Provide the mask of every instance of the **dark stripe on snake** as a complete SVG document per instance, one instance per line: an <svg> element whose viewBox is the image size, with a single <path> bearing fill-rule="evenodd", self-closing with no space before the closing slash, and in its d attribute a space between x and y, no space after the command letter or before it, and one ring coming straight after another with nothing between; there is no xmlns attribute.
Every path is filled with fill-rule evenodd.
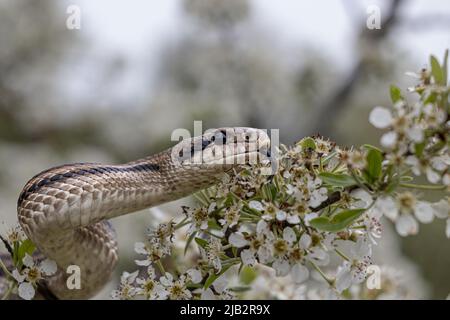
<svg viewBox="0 0 450 320"><path fill-rule="evenodd" d="M33 184L28 188L22 191L19 197L18 202L18 207L25 200L28 195L35 192L43 187L48 187L53 184L69 178L73 178L81 176L91 175L95 175L107 173L121 173L128 172L159 171L161 167L157 164L138 164L136 165L126 166L122 167L106 166L101 166L97 167L76 169L65 173L56 174L48 178L43 179ZM35 178L42 174L49 171L47 170L35 176ZM64 167L63 165L58 168Z"/></svg>

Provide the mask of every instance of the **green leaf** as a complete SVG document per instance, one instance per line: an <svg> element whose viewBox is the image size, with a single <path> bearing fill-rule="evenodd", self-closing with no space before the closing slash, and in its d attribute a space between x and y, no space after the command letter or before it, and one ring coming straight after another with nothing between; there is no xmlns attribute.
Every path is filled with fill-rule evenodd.
<svg viewBox="0 0 450 320"><path fill-rule="evenodd" d="M222 227L218 225L218 224L215 220L211 219L208 221L208 225L209 229L213 229L220 230L222 229Z"/></svg>
<svg viewBox="0 0 450 320"><path fill-rule="evenodd" d="M302 139L300 143L301 145L304 149L310 149L314 150L316 149L316 145L314 139L310 137L308 137L303 139Z"/></svg>
<svg viewBox="0 0 450 320"><path fill-rule="evenodd" d="M394 191L397 189L400 183L400 179L396 178L393 178L388 184L385 189L384 192L388 194L392 193Z"/></svg>
<svg viewBox="0 0 450 320"><path fill-rule="evenodd" d="M416 143L414 147L415 147L415 151L416 155L420 158L422 156L424 149L426 145L426 142L421 142L423 143Z"/></svg>
<svg viewBox="0 0 450 320"><path fill-rule="evenodd" d="M207 247L208 243L206 240L196 237L195 240L196 243L201 247L205 249Z"/></svg>
<svg viewBox="0 0 450 320"><path fill-rule="evenodd" d="M32 255L36 247L35 246L29 239L25 239L20 245L17 252L17 260L20 264L21 263L26 254Z"/></svg>
<svg viewBox="0 0 450 320"><path fill-rule="evenodd" d="M436 84L441 85L445 85L444 77L444 73L437 59L433 56L431 56L430 59L431 68L432 74Z"/></svg>
<svg viewBox="0 0 450 320"><path fill-rule="evenodd" d="M378 152L380 151L374 149L370 149L367 155L367 172L369 176L372 181L376 181L380 177L382 170L382 162L383 158L381 152Z"/></svg>
<svg viewBox="0 0 450 320"><path fill-rule="evenodd" d="M426 98L423 103L425 105L431 103L435 103L437 99L437 93L435 92L431 92Z"/></svg>
<svg viewBox="0 0 450 320"><path fill-rule="evenodd" d="M327 172L323 172L319 174L319 176L322 180L324 182L330 185L335 186L344 187L351 186L356 184L355 180L350 176L345 174L338 174Z"/></svg>
<svg viewBox="0 0 450 320"><path fill-rule="evenodd" d="M189 237L186 243L184 251L184 255L186 255L188 249L190 244L195 237L196 236L196 232L193 232Z"/></svg>
<svg viewBox="0 0 450 320"><path fill-rule="evenodd" d="M447 85L448 79L448 59L449 51L448 49L445 51L443 64L442 68L444 79L444 85Z"/></svg>
<svg viewBox="0 0 450 320"><path fill-rule="evenodd" d="M205 282L204 287L204 289L206 289L210 287L214 282L217 278L218 278L224 273L232 266L230 265L221 269L221 271L217 274L214 273L210 274L210 275Z"/></svg>
<svg viewBox="0 0 450 320"><path fill-rule="evenodd" d="M240 274L240 282L241 282L246 285L250 285L257 277L258 275L255 269L247 266L244 266L241 271Z"/></svg>
<svg viewBox="0 0 450 320"><path fill-rule="evenodd" d="M311 220L310 225L317 229L324 231L333 232L339 232L347 227L359 217L366 209L352 209L350 210L345 210L338 213L334 215L331 219L328 217L319 217Z"/></svg>
<svg viewBox="0 0 450 320"><path fill-rule="evenodd" d="M402 97L401 91L397 86L393 85L391 85L390 88L390 93L391 99L394 104L398 102L399 101L404 100L403 95Z"/></svg>
<svg viewBox="0 0 450 320"><path fill-rule="evenodd" d="M364 144L363 146L362 144L362 147L368 150L372 150L373 149L379 151L381 154L382 152L382 150L372 145L368 144Z"/></svg>

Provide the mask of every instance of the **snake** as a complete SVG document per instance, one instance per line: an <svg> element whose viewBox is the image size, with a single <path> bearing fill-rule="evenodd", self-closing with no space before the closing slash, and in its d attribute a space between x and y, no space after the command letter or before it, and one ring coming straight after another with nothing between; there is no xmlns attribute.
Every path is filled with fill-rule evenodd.
<svg viewBox="0 0 450 320"><path fill-rule="evenodd" d="M43 256L56 262L57 266L57 273L43 280L45 288L57 299L87 299L96 295L111 279L118 261L118 242L116 234L109 219L142 210L185 197L218 183L223 175L246 164L269 148L270 140L265 130L241 127L210 129L201 135L183 139L169 149L139 160L117 165L107 165L99 163L77 163L58 166L41 172L28 181L19 196L17 207L19 223L27 236ZM69 288L67 282L70 275L67 271L68 266L78 266L80 273L80 288Z"/></svg>

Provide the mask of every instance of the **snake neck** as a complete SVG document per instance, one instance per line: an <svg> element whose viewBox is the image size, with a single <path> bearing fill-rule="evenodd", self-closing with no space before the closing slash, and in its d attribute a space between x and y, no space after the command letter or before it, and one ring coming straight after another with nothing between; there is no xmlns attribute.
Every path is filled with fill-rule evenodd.
<svg viewBox="0 0 450 320"><path fill-rule="evenodd" d="M154 156L122 165L82 164L66 165L45 171L31 179L25 187L19 199L18 208L19 222L27 235L44 255L57 262L58 273L47 281L47 288L60 299L76 298L89 298L98 292L110 279L118 259L116 238L114 230L106 220L180 198L212 185L221 173L204 170L184 167L173 163L170 158L170 151L166 151ZM68 289L67 282L70 275L66 273L67 268L72 265L79 267L80 273L81 288Z"/></svg>

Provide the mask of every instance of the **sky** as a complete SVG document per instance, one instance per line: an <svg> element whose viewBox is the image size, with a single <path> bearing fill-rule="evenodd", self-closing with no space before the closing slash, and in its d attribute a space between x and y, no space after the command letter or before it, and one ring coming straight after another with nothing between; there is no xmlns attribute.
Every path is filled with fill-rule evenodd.
<svg viewBox="0 0 450 320"><path fill-rule="evenodd" d="M82 14L82 28L78 31L93 43L90 53L100 57L109 54L120 54L128 63L128 68L121 82L120 88L109 99L126 99L133 97L137 103L143 94L148 94L149 80L149 71L141 68L143 62L156 66L151 70L156 70L161 51L165 44L175 41L182 33L185 22L180 8L181 0L152 1L142 0L113 1L108 0L75 0L70 3L80 6ZM251 0L252 14L251 18L253 23L285 47L294 49L306 44L320 50L333 61L339 62L339 66L344 69L352 64L354 45L352 41L361 24L367 17L366 9L370 5L378 5L381 9L381 15L389 0L342 0L338 1L320 0L311 1L301 0ZM403 27L395 35L403 49L413 56L418 63L427 61L431 52L441 57L446 48L450 48L450 23L443 28L432 28L422 31L420 27L411 28ZM401 13L414 26L413 18L422 14L450 14L450 1L438 0L408 0ZM71 88L76 96L83 96L88 87L83 87L85 74L81 68L75 75Z"/></svg>

